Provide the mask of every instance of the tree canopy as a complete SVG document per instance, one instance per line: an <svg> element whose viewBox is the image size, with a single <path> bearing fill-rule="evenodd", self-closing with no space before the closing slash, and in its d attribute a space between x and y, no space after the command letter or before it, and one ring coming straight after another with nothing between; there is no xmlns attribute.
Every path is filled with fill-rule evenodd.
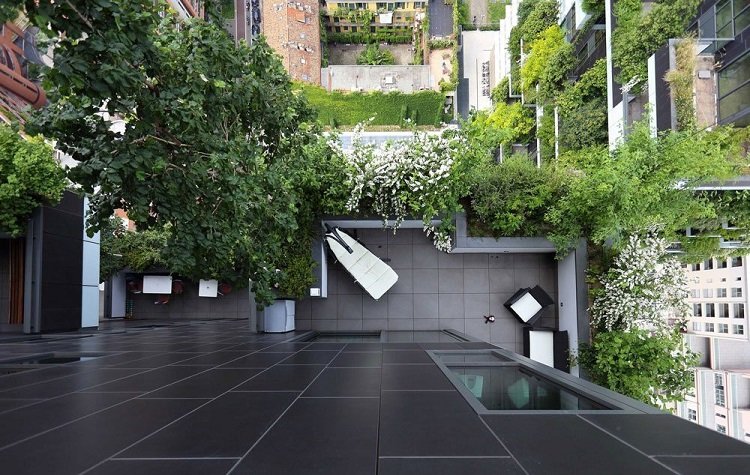
<svg viewBox="0 0 750 475"><path fill-rule="evenodd" d="M50 105L37 114L28 127L56 141L58 148L79 162L68 174L91 198L91 233L108 220L115 209L123 209L142 231L159 229L167 234L163 257L171 271L189 278L215 278L245 286L250 278L260 302L268 301L290 245L303 250L309 232L299 228L311 222L309 203L324 202L323 191L345 181L339 176L329 183L326 175L311 181L308 176L332 158L314 126L309 124L313 116L304 99L292 92L290 81L278 58L261 38L250 47L242 41L239 45L218 25L195 19L180 26L172 15L159 16L166 5L148 0L94 1L72 0L64 2L26 2L27 15L55 39L55 66L45 74Z"/></svg>
<svg viewBox="0 0 750 475"><path fill-rule="evenodd" d="M32 137L27 140L8 126L0 124L0 231L16 236L22 234L26 228L26 222L35 208L42 204L57 204L66 185L64 174L54 158L54 150L40 137Z"/></svg>

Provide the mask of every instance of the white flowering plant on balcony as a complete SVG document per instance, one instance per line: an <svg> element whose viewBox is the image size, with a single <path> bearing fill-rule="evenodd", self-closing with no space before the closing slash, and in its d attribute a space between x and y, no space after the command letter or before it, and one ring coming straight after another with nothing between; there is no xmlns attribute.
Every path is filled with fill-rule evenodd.
<svg viewBox="0 0 750 475"><path fill-rule="evenodd" d="M459 200L465 192L465 185L460 178L466 166L465 139L457 134L431 134L414 131L413 137L407 140L391 141L378 145L362 142L361 135L364 126L360 124L354 131L351 149L344 150L334 141L330 144L338 149L348 160L349 179L352 187L351 195L346 206L348 213L373 213L382 219L385 226L390 225L396 231L408 216L421 217L426 235L432 237L434 245L440 250L448 252L452 249L453 213L460 209ZM444 218L439 226L432 224L435 218Z"/></svg>
<svg viewBox="0 0 750 475"><path fill-rule="evenodd" d="M679 262L675 257L667 255L666 250L669 244L666 240L658 237L655 231L649 231L642 235L632 235L607 272L600 280L602 286L590 309L593 324L597 328L608 331L641 329L653 332L669 331L675 327L684 325L688 314L688 305L686 299L689 293L686 275Z"/></svg>

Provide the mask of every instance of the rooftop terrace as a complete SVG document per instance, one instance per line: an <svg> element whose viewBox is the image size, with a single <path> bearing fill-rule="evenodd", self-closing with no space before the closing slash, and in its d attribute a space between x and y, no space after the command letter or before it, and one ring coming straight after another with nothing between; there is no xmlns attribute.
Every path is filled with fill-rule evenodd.
<svg viewBox="0 0 750 475"><path fill-rule="evenodd" d="M460 341L443 332L383 332L376 341L333 341L289 342L296 338L313 337L313 333L251 334L245 321L216 321L150 326L131 321L90 336L79 334L0 343L0 360L36 357L36 362L2 364L4 375L0 377L0 463L4 474L221 474L230 473L289 474L543 474L566 473L742 473L750 462L750 446L669 415L658 414L632 400L619 397L627 411L582 411L477 413L436 356L436 352L492 348L488 343ZM45 357L100 356L68 363L42 364Z"/></svg>

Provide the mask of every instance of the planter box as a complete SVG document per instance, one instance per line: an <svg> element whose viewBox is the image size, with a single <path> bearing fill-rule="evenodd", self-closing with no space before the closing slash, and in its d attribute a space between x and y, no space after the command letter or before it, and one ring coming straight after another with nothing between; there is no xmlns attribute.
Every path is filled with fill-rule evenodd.
<svg viewBox="0 0 750 475"><path fill-rule="evenodd" d="M259 319L259 331L270 333L282 333L295 330L295 300L277 299L274 303L264 309L262 316Z"/></svg>

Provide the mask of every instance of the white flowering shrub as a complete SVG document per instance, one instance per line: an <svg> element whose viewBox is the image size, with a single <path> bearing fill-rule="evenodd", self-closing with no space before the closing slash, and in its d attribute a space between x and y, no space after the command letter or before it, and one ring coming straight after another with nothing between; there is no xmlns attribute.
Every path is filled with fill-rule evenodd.
<svg viewBox="0 0 750 475"><path fill-rule="evenodd" d="M432 237L434 245L440 250L447 252L451 250L452 218L448 216L440 227L433 226L432 220L439 216L445 217L458 209L461 192L459 157L465 143L463 138L415 132L413 139L386 143L380 146L362 142L359 135L363 128L358 125L353 136L351 150L342 150L338 144L332 143L349 161L349 180L352 185L351 195L347 203L347 211L355 213L373 213L382 218L385 226L389 220L393 220L394 232L408 216L420 217L423 221L425 234Z"/></svg>
<svg viewBox="0 0 750 475"><path fill-rule="evenodd" d="M669 320L683 324L687 316L688 306L686 299L688 295L687 278L677 259L666 254L668 244L666 240L659 238L652 231L643 236L632 235L623 249L615 259L613 265L601 279L602 286L590 309L593 323L596 327L607 331L641 329L656 332L669 329Z"/></svg>

